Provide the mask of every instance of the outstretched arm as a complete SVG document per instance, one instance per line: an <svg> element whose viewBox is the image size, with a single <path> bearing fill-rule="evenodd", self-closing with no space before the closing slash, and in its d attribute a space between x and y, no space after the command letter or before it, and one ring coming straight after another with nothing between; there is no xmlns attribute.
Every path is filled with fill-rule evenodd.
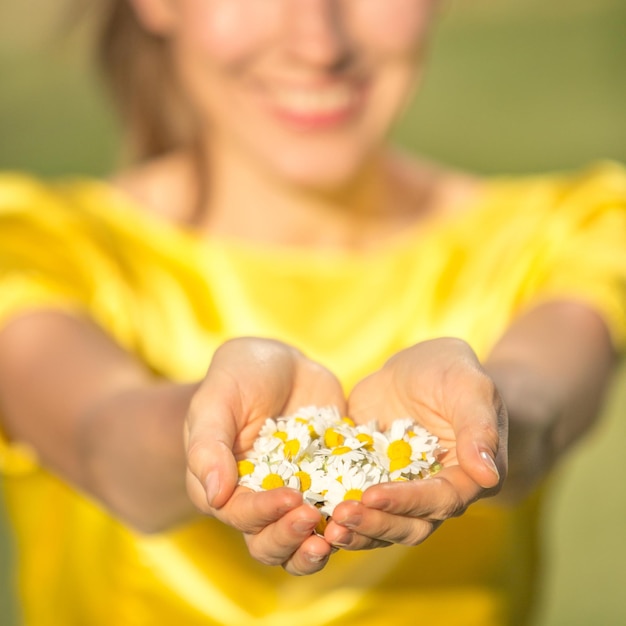
<svg viewBox="0 0 626 626"><path fill-rule="evenodd" d="M517 320L497 344L485 362L485 368L494 381L503 398L509 412L509 475L501 495L502 499L517 500L529 492L545 475L571 445L588 430L599 414L603 397L616 361L615 354L606 325L595 311L580 303L563 301L546 303L530 311Z"/></svg>
<svg viewBox="0 0 626 626"><path fill-rule="evenodd" d="M185 492L185 456L182 438L183 420L197 385L177 385L156 379L140 362L118 345L90 320L55 311L38 311L23 315L9 322L0 333L0 396L3 425L10 438L25 442L35 449L42 465L98 500L117 517L143 531L153 531L189 518L195 511Z"/></svg>
<svg viewBox="0 0 626 626"><path fill-rule="evenodd" d="M362 501L339 504L325 535L329 542L350 549L362 549L395 542L414 545L426 539L447 517L460 515L473 501L499 492L501 500L519 500L536 485L562 453L595 421L615 357L605 324L595 312L582 304L573 302L551 302L538 307L518 319L497 344L482 366L466 343L453 339L440 339L418 344L394 356L381 370L358 384L349 400L349 413L360 421L377 417L387 419L409 415L440 437L447 454L443 458L444 469L431 480L381 484L365 491ZM507 454L507 424L509 429Z"/></svg>
<svg viewBox="0 0 626 626"><path fill-rule="evenodd" d="M119 518L143 532L156 532L206 512L243 532L252 555L263 563L280 564L294 574L311 573L323 567L332 549L326 541L310 533L321 517L318 511L303 502L300 492L285 488L257 494L236 486L236 453L243 453L252 442L264 419L320 400L341 406L344 400L339 383L327 370L305 358L296 350L278 342L253 338L229 341L218 350L202 383L182 385L156 379L140 362L113 342L98 326L88 320L53 311L39 311L17 317L0 332L0 405L4 429L11 438L26 442L36 450L43 465L94 498ZM187 416L186 442L182 434Z"/></svg>

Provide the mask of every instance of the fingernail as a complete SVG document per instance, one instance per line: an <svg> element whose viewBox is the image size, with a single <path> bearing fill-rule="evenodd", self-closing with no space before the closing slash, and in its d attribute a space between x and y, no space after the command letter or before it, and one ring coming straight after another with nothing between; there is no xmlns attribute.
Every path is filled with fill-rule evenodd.
<svg viewBox="0 0 626 626"><path fill-rule="evenodd" d="M326 559L329 555L322 555L313 553L309 553L307 556L308 560L313 563L319 563Z"/></svg>
<svg viewBox="0 0 626 626"><path fill-rule="evenodd" d="M338 523L349 528L352 528L357 526L361 523L362 519L362 515L351 515L342 520L337 520L337 524Z"/></svg>
<svg viewBox="0 0 626 626"><path fill-rule="evenodd" d="M500 477L498 469L493 458L489 452L482 450L480 454L485 466L491 470L496 476L499 480Z"/></svg>
<svg viewBox="0 0 626 626"><path fill-rule="evenodd" d="M349 532L342 535L336 540L332 543L335 545L342 546L348 546L352 541L354 536L353 533Z"/></svg>
<svg viewBox="0 0 626 626"><path fill-rule="evenodd" d="M381 510L385 510L390 506L391 502L389 499L382 499L380 500L376 500L373 502L368 504L369 507L374 509Z"/></svg>
<svg viewBox="0 0 626 626"><path fill-rule="evenodd" d="M292 529L299 533L312 532L317 522L309 520L298 520L292 523Z"/></svg>
<svg viewBox="0 0 626 626"><path fill-rule="evenodd" d="M220 481L218 473L215 470L208 475L206 482L206 489L207 499L209 506L213 506L213 502L218 495L220 490Z"/></svg>

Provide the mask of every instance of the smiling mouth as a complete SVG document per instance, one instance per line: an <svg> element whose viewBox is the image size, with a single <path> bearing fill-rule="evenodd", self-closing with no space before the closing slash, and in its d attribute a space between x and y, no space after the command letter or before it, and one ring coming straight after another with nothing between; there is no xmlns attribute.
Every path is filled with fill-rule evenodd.
<svg viewBox="0 0 626 626"><path fill-rule="evenodd" d="M314 85L281 85L273 86L268 98L271 111L276 118L289 125L304 130L330 128L344 124L354 119L358 114L363 104L365 90L364 85L351 81L344 81Z"/></svg>

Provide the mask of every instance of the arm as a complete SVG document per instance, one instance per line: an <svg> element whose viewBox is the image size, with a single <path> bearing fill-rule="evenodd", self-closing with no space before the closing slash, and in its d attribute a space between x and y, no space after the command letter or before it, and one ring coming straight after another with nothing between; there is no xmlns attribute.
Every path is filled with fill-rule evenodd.
<svg viewBox="0 0 626 626"><path fill-rule="evenodd" d="M482 367L465 342L452 339L440 339L418 344L396 355L379 371L358 385L349 400L350 413L361 421L391 411L387 419L409 414L437 435L449 452L443 458L444 469L430 480L399 484L389 483L368 488L361 503L351 502L339 505L325 535L329 542L347 549L361 549L389 543L417 544L425 540L445 519L462 514L472 502L497 493L504 483L500 499L505 501L518 500L531 490L559 457L595 420L612 367L614 354L606 326L597 314L584 305L572 302L552 302L538 307L516 320L496 345ZM486 456L494 459L500 479L489 472L489 463L480 463ZM506 423L509 427L507 453Z"/></svg>
<svg viewBox="0 0 626 626"><path fill-rule="evenodd" d="M311 532L321 516L314 508L303 503L301 493L285 488L257 494L236 486L236 466L233 448L244 453L265 417L312 402L318 397L341 406L343 396L338 382L329 372L280 342L250 338L228 342L218 349L202 383L181 385L155 379L141 363L118 346L94 323L58 312L42 311L19 316L0 331L0 412L8 436L32 444L43 465L95 499L123 521L143 532L160 531L205 512L243 532L251 554L262 562L281 565L294 574L311 573L325 566L331 546ZM214 495L206 493L209 475L221 486Z"/></svg>
<svg viewBox="0 0 626 626"><path fill-rule="evenodd" d="M535 486L571 444L586 432L597 416L616 358L606 326L596 313L582 304L571 302L551 302L535 308L517 320L495 346L485 363L485 368L493 379L507 407L509 415L509 476L500 497L507 499L519 499Z"/></svg>
<svg viewBox="0 0 626 626"><path fill-rule="evenodd" d="M181 433L185 414L196 385L172 385L155 379L142 364L122 349L92 322L57 312L43 311L23 315L10 322L0 333L0 395L4 426L10 438L27 442L38 452L42 465L97 499L114 514L133 526L146 531L162 528L192 516L195 510L186 496L184 482L185 457Z"/></svg>

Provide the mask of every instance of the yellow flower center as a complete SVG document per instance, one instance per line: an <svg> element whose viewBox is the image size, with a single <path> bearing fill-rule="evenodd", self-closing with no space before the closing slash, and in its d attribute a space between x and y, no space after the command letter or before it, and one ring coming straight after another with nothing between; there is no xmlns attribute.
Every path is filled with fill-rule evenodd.
<svg viewBox="0 0 626 626"><path fill-rule="evenodd" d="M390 443L387 450L387 455L389 459L397 459L401 457L408 457L410 458L412 451L411 445L403 440L398 440Z"/></svg>
<svg viewBox="0 0 626 626"><path fill-rule="evenodd" d="M327 447L332 448L341 445L345 441L345 437L333 429L330 428L325 431L324 436L324 442Z"/></svg>
<svg viewBox="0 0 626 626"><path fill-rule="evenodd" d="M390 472L394 472L394 471L402 469L410 465L411 461L410 457L406 456L402 456L390 460Z"/></svg>
<svg viewBox="0 0 626 626"><path fill-rule="evenodd" d="M356 437L358 441L364 443L364 448L368 450L372 450L373 448L373 437L370 435L366 433L359 433Z"/></svg>
<svg viewBox="0 0 626 626"><path fill-rule="evenodd" d="M238 462L238 475L241 477L251 474L254 470L255 466L253 462L247 459L245 459Z"/></svg>
<svg viewBox="0 0 626 626"><path fill-rule="evenodd" d="M353 488L347 490L343 498L343 500L353 500L360 501L362 497L363 493L361 489Z"/></svg>
<svg viewBox="0 0 626 626"><path fill-rule="evenodd" d="M284 443L287 439L287 433L283 431L276 431L273 436L283 441Z"/></svg>
<svg viewBox="0 0 626 626"><path fill-rule="evenodd" d="M299 488L302 493L310 488L312 483L311 476L306 472L301 470L295 473L296 476L299 480Z"/></svg>
<svg viewBox="0 0 626 626"><path fill-rule="evenodd" d="M264 490L269 490L281 487L285 485L283 478L279 475L275 473L269 473L264 477L262 481L261 486Z"/></svg>
<svg viewBox="0 0 626 626"><path fill-rule="evenodd" d="M334 448L331 452L332 455L341 455L349 452L353 449L348 446L339 446Z"/></svg>
<svg viewBox="0 0 626 626"><path fill-rule="evenodd" d="M350 417L344 416L343 418L342 416L342 421L352 427L356 426L355 425L355 423Z"/></svg>
<svg viewBox="0 0 626 626"><path fill-rule="evenodd" d="M293 459L298 453L300 448L300 441L296 439L292 439L285 442L283 449L285 457L289 459Z"/></svg>

